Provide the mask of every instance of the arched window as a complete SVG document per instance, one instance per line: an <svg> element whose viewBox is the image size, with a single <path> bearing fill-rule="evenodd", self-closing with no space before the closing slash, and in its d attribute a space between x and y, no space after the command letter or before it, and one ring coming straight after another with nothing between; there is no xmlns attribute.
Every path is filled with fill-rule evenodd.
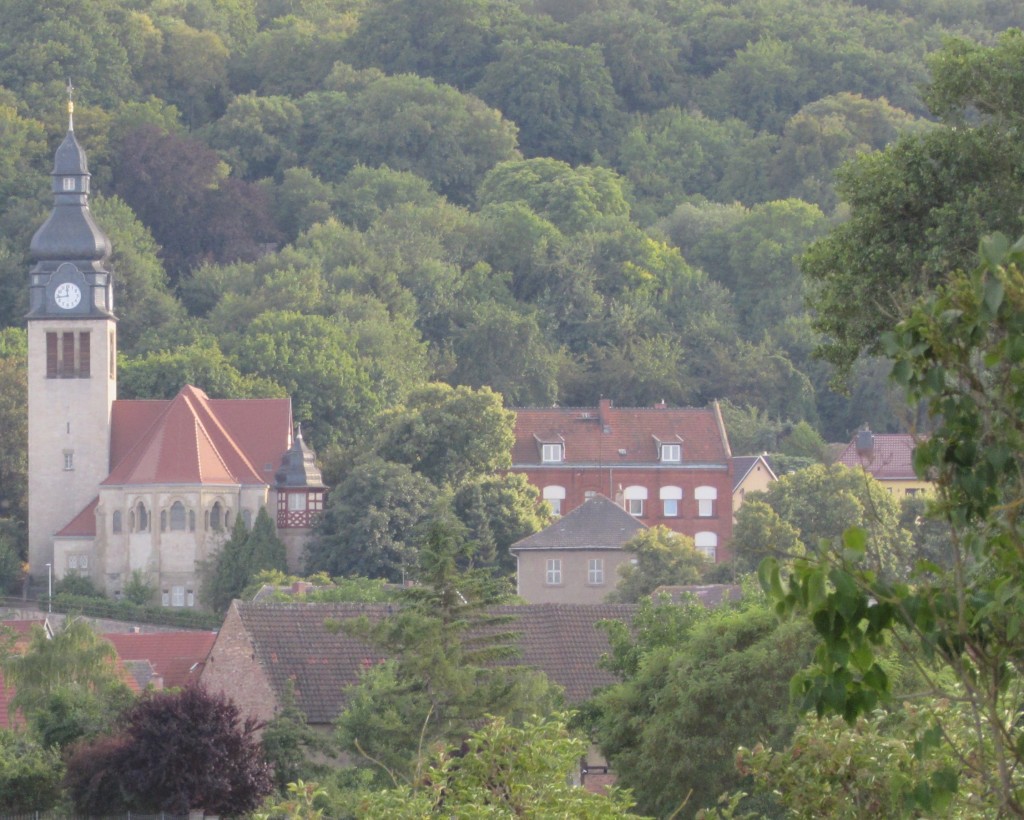
<svg viewBox="0 0 1024 820"><path fill-rule="evenodd" d="M677 517L680 515L679 508L679 501L683 498L682 488L677 486L666 486L659 489L659 493L663 508L663 517Z"/></svg>
<svg viewBox="0 0 1024 820"><path fill-rule="evenodd" d="M694 537L694 544L696 549L704 554L710 561L714 562L716 558L718 539L717 533L705 531L696 533Z"/></svg>
<svg viewBox="0 0 1024 820"><path fill-rule="evenodd" d="M112 519L112 533L122 533L122 513L119 509L113 512Z"/></svg>
<svg viewBox="0 0 1024 820"><path fill-rule="evenodd" d="M181 501L176 501L171 505L170 512L170 529L173 531L181 531L185 530L186 522L186 513L184 505Z"/></svg>
<svg viewBox="0 0 1024 820"><path fill-rule="evenodd" d="M166 532L167 528L167 520L168 522L167 514L167 510L165 509L160 511L160 532Z"/></svg>
<svg viewBox="0 0 1024 820"><path fill-rule="evenodd" d="M135 514L134 510L129 510L128 522L129 532L134 532L136 529L136 525Z"/></svg>
<svg viewBox="0 0 1024 820"><path fill-rule="evenodd" d="M196 527L195 511L190 509L188 512L188 525L189 531L194 532Z"/></svg>
<svg viewBox="0 0 1024 820"><path fill-rule="evenodd" d="M648 491L646 487L637 485L631 485L623 491L624 508L632 515L636 517L643 517L645 513L645 503L648 497Z"/></svg>
<svg viewBox="0 0 1024 820"><path fill-rule="evenodd" d="M695 489L694 497L697 501L698 507L698 517L705 518L716 517L715 507L715 503L717 499L717 488L710 486L700 486Z"/></svg>
<svg viewBox="0 0 1024 820"><path fill-rule="evenodd" d="M562 515L562 511L564 500L566 496L566 491L564 487L556 485L550 485L544 487L542 491L542 497L551 507L553 515L558 516Z"/></svg>
<svg viewBox="0 0 1024 820"><path fill-rule="evenodd" d="M136 506L136 511L137 531L141 532L145 532L149 530L149 515L143 502L139 501Z"/></svg>
<svg viewBox="0 0 1024 820"><path fill-rule="evenodd" d="M244 509L242 512L243 522L246 529L252 529L252 514L250 510Z"/></svg>
<svg viewBox="0 0 1024 820"><path fill-rule="evenodd" d="M210 529L217 531L221 531L223 528L223 508L220 502L216 501L210 511L210 515L209 519L210 523Z"/></svg>

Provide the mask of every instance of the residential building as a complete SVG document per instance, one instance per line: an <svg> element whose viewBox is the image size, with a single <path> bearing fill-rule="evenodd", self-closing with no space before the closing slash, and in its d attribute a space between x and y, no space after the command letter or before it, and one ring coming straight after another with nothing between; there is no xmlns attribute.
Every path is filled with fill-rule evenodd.
<svg viewBox="0 0 1024 820"><path fill-rule="evenodd" d="M38 583L51 572L57 581L70 573L88 576L103 591L116 597L136 570L159 591L164 606L196 606L200 565L215 556L237 516L249 523L263 505L269 508L289 549L289 561L296 571L303 540L323 507L325 488L299 432L294 435L289 399L212 400L202 391L186 384L172 400L117 400L117 325L112 274L107 267L112 245L91 216L88 203L90 180L85 153L76 139L69 116L69 131L56 152L53 174L54 209L32 239L28 318L28 529L30 573Z"/></svg>
<svg viewBox="0 0 1024 820"><path fill-rule="evenodd" d="M511 471L523 474L537 487L556 515L565 515L599 494L612 499L646 526L662 525L694 538L696 546L717 562L728 561L732 526L733 463L723 420L717 405L706 408L670 408L663 404L648 408L615 408L610 400L602 399L595 408L516 408L516 426Z"/></svg>
<svg viewBox="0 0 1024 820"><path fill-rule="evenodd" d="M646 529L645 525L602 494L588 499L580 506L556 520L546 528L513 544L510 549L517 562L517 593L529 603L600 604L617 585L620 567L633 560L633 555L622 547L638 533Z"/></svg>
<svg viewBox="0 0 1024 820"><path fill-rule="evenodd" d="M181 688L199 680L203 667L217 636L217 632L191 631L167 631L163 632L126 632L107 633L103 637L113 644L118 656L126 665L132 662L146 662L151 672L147 679L139 681L141 686L151 686L156 689L171 688Z"/></svg>
<svg viewBox="0 0 1024 820"><path fill-rule="evenodd" d="M764 492L772 482L776 481L777 477L769 463L763 455L756 456L736 456L732 457L733 467L733 518L749 492Z"/></svg>
<svg viewBox="0 0 1024 820"><path fill-rule="evenodd" d="M916 445L916 438L910 434L877 434L866 429L859 431L837 458L837 463L850 467L863 469L879 482L891 493L901 498L931 492L934 486L931 482L918 478L913 468L913 452Z"/></svg>
<svg viewBox="0 0 1024 820"><path fill-rule="evenodd" d="M268 721L278 713L289 690L311 726L328 731L346 704L346 687L358 682L361 671L385 659L384 653L337 628L343 622L364 616L375 622L393 611L389 604L246 603L236 600L231 606L201 674L202 685L230 696L244 713ZM617 679L597 663L610 649L606 633L596 626L600 620L617 619L632 623L634 605L608 605L582 606L542 604L494 607L493 613L516 616L510 628L517 633L521 664L543 671L565 690L567 704L576 705L590 697L596 688L614 683Z"/></svg>

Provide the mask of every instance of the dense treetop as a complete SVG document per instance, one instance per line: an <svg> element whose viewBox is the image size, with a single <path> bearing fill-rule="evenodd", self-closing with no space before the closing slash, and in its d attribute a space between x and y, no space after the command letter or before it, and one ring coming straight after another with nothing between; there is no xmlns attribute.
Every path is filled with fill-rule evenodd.
<svg viewBox="0 0 1024 820"><path fill-rule="evenodd" d="M113 239L125 395L164 395L187 378L216 396L291 395L313 445L357 449L378 413L405 408L406 399L430 382L495 389L509 405L585 404L607 395L621 405L728 399L743 412L784 424L806 421L829 440L844 439L865 420L880 430L901 423L877 398L883 367L856 355L875 352L874 327L854 306L914 292L913 283L880 297L834 260L868 254L893 231L894 186L920 172L923 251L911 259L925 279L957 254L935 252L926 233L949 224L973 242L980 222L1018 212L1005 187L1020 189L1020 148L1004 139L1017 96L997 82L999 60L1013 60L1021 40L1003 31L1024 24L1020 3L915 0L887 3L795 0L683 3L672 0L229 0L101 0L83 6L63 0L11 0L0 11L0 326L19 326L25 311L28 240L50 207L46 173L63 130L67 79L75 85L77 135L90 155L96 216ZM933 209L977 170L994 182L960 210ZM831 367L810 354L823 342L854 376L850 398L831 392ZM4 510L21 504L17 457L0 467ZM16 399L24 385L15 373L0 389ZM952 157L936 180L923 177L936 160ZM798 260L818 240L805 265L814 280L802 282ZM852 159L839 188L833 174Z"/></svg>

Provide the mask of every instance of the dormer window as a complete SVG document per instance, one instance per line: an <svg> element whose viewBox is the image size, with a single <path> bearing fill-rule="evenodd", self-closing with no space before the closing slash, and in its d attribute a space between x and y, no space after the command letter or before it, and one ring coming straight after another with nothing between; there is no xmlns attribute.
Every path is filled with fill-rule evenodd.
<svg viewBox="0 0 1024 820"><path fill-rule="evenodd" d="M74 177L67 176L62 178L63 190L72 192L76 190L76 181Z"/></svg>
<svg viewBox="0 0 1024 820"><path fill-rule="evenodd" d="M542 462L547 463L555 463L563 461L563 445L560 443L546 443L542 445Z"/></svg>
<svg viewBox="0 0 1024 820"><path fill-rule="evenodd" d="M660 449L660 460L664 463L679 463L681 460L681 444L675 443L662 443Z"/></svg>

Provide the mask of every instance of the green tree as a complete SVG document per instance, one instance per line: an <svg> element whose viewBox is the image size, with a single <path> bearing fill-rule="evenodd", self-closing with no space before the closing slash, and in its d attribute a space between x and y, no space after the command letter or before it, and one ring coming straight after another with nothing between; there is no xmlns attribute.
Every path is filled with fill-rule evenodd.
<svg viewBox="0 0 1024 820"><path fill-rule="evenodd" d="M431 481L404 465L369 457L352 464L346 476L332 490L324 514L306 551L306 572L326 571L332 576L357 575L403 582L416 566L413 532L431 515L438 500L438 491Z"/></svg>
<svg viewBox="0 0 1024 820"><path fill-rule="evenodd" d="M550 522L550 518L540 501L538 488L532 484L521 473L485 476L465 481L457 489L453 498L453 511L467 529L467 538L477 546L472 559L476 562L498 566L508 572L515 570L515 561L508 549L513 543L540 530Z"/></svg>
<svg viewBox="0 0 1024 820"><path fill-rule="evenodd" d="M1012 245L1000 234L982 241L979 265L969 273L955 272L935 294L921 301L885 340L886 351L895 359L893 375L912 403L925 402L935 427L915 451L915 470L936 482L936 511L950 524L951 565L924 564L913 585L891 583L865 565L865 532L854 528L843 536L843 547L785 571L769 560L761 568L762 583L771 591L781 613L806 612L821 640L812 667L793 682L806 707L838 713L851 722L891 694L892 684L879 659L888 644L908 655L920 653L927 688L935 698L950 698L966 709L969 732L959 736L942 710L932 714L928 735L950 749L957 764L916 789L922 811L929 813L956 789L958 770L967 781L980 780L984 803L993 814L1024 814L1024 793L1015 774L1021 763L1021 727L1006 718L1020 707L1017 659L1021 654L1020 557L1024 537L1018 512L1022 491L1024 436L1020 372L1024 349L1024 240Z"/></svg>
<svg viewBox="0 0 1024 820"><path fill-rule="evenodd" d="M0 331L0 519L9 519L26 524L27 520L27 337L22 329L7 328ZM18 542L16 546L20 552L22 545Z"/></svg>
<svg viewBox="0 0 1024 820"><path fill-rule="evenodd" d="M371 667L348 693L346 709L337 720L339 744L363 765L376 767L379 783L421 782L433 745L461 744L485 716L504 717L517 725L530 716L549 713L558 696L543 674L509 663L517 653L512 645L514 618L489 614L486 608L508 595L507 581L496 582L487 571L458 569L469 557L474 546L464 538L461 526L443 515L432 521L422 532L419 550L418 586L405 590L398 612L374 625L364 619L350 626L354 634L381 647L393 660Z"/></svg>
<svg viewBox="0 0 1024 820"><path fill-rule="evenodd" d="M751 495L747 497L737 514L730 545L734 553L737 567L740 571L750 572L756 570L762 559L770 555L782 560L791 560L806 553L800 538L800 534L794 525L782 519L771 505Z"/></svg>
<svg viewBox="0 0 1024 820"><path fill-rule="evenodd" d="M509 467L514 436L514 413L502 407L502 397L486 386L476 390L465 386L451 387L442 383L435 383L412 393L403 408L386 415L380 421L377 451L384 458L407 465L439 486L446 484L456 486L465 480L497 472Z"/></svg>
<svg viewBox="0 0 1024 820"><path fill-rule="evenodd" d="M596 794L571 784L568 777L586 751L586 742L570 733L566 727L567 716L557 714L545 717L533 717L520 728L499 717L490 719L483 727L474 731L463 745L450 747L436 755L418 783L369 794L359 802L359 816L384 820L443 815L464 818L504 817L570 817L585 820L611 820L622 817L637 817L630 810L634 804L629 794L614 789L604 794Z"/></svg>
<svg viewBox="0 0 1024 820"><path fill-rule="evenodd" d="M15 815L51 810L58 805L62 797L61 781L65 770L58 749L44 747L33 740L26 734L4 729L0 731L0 813Z"/></svg>
<svg viewBox="0 0 1024 820"><path fill-rule="evenodd" d="M762 528L753 522L745 522L746 517L763 519L763 509L755 505L748 510L746 501L737 514L737 528L754 538L750 541L745 539L739 549L750 556L777 549L792 555L791 534L795 531L804 550L815 553L821 544L838 543L847 528L860 525L868 535L868 558L873 569L891 577L906 578L911 568L911 534L901 527L899 502L865 471L836 464L828 467L818 464L782 476L763 493L748 495L747 501L764 501L788 527L781 527L773 520L769 528L776 542L757 544L757 536Z"/></svg>
<svg viewBox="0 0 1024 820"><path fill-rule="evenodd" d="M41 627L34 627L29 644L23 652L8 653L0 662L7 685L17 690L7 705L10 716L20 710L45 747L63 746L82 737L89 737L109 728L117 715L130 701L131 695L116 666L116 653L112 644L98 636L87 623L80 619L69 619L50 639Z"/></svg>
<svg viewBox="0 0 1024 820"><path fill-rule="evenodd" d="M289 784L305 777L323 778L329 767L322 761L334 751L330 739L308 725L305 715L297 706L294 694L294 681L289 681L282 699L281 708L263 729L261 740L266 759L273 769L274 781L279 794L284 795L289 791Z"/></svg>
<svg viewBox="0 0 1024 820"><path fill-rule="evenodd" d="M695 619L683 617L686 609L667 604L654 607L656 618L645 617L639 657L617 653L625 680L603 691L593 699L596 738L623 785L633 791L639 811L659 817L685 812L688 817L701 807L710 806L722 792L739 788L742 778L733 765L736 747L761 741L778 747L785 744L796 725L798 716L788 700L789 678L809 661L813 640L808 625L796 621L780 624L769 605L753 602L742 608L713 610Z"/></svg>
<svg viewBox="0 0 1024 820"><path fill-rule="evenodd" d="M623 549L636 555L636 563L625 563L620 568L620 577L615 591L608 596L609 601L632 603L650 595L657 587L664 585L682 585L699 583L703 572L708 566L708 559L693 546L693 538L673 532L662 525L643 530L623 545Z"/></svg>
<svg viewBox="0 0 1024 820"><path fill-rule="evenodd" d="M207 604L217 612L225 612L233 600L241 596L242 592L259 572L264 570L284 572L287 568L285 547L276 534L275 526L265 507L261 507L250 531L241 515L236 515L230 536L223 544L208 566L201 594Z"/></svg>
<svg viewBox="0 0 1024 820"><path fill-rule="evenodd" d="M384 165L398 171L410 171L428 180L438 192L457 202L468 202L483 176L497 163L517 156L515 126L477 98L431 80L407 74L391 77L381 76L377 73L337 79L339 90L309 94L299 102L311 136L303 163L321 178L336 182L358 164L374 167Z"/></svg>
<svg viewBox="0 0 1024 820"><path fill-rule="evenodd" d="M826 336L821 352L847 372L860 352L879 353L879 336L907 314L916 299L944 281L950 269L970 266L978 237L996 229L1015 236L1020 230L1021 187L1016 181L1024 164L1024 148L1015 133L1022 111L1018 98L1000 96L1016 81L1005 69L1020 51L1020 33L1008 32L993 47L977 48L954 40L931 60L932 83L925 97L948 124L919 135L906 135L879 154L864 154L839 173L839 192L851 208L851 218L809 249L801 266L814 284L811 295L816 327ZM963 124L961 114L967 107L984 113L977 125Z"/></svg>
<svg viewBox="0 0 1024 820"><path fill-rule="evenodd" d="M601 153L606 153L620 124L619 101L600 50L595 46L584 48L553 40L524 40L504 42L499 49L498 58L489 64L472 91L519 127L519 146L526 157L550 157L575 165L594 162Z"/></svg>

